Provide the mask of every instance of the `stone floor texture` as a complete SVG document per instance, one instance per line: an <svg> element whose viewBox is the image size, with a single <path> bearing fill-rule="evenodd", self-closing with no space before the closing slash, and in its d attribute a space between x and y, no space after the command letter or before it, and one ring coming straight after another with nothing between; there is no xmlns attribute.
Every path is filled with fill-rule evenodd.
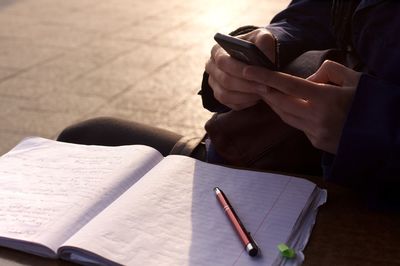
<svg viewBox="0 0 400 266"><path fill-rule="evenodd" d="M200 135L203 131L203 124L211 114L202 108L200 98L196 94L199 89L204 65L213 44L214 32L227 32L244 24L266 25L272 16L288 4L289 0L150 0L146 1L132 0L0 0L0 154L4 153L25 137L32 135L53 138L67 125L93 117L112 116L151 124L187 135Z"/></svg>

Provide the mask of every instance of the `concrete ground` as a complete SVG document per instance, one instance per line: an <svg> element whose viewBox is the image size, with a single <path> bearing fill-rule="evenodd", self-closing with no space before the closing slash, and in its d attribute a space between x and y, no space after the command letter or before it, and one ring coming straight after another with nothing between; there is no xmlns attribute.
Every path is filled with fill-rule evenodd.
<svg viewBox="0 0 400 266"><path fill-rule="evenodd" d="M0 154L4 153L24 137L32 135L53 138L66 126L72 123L97 116L113 116L148 123L187 135L200 135L203 131L203 124L211 114L202 109L200 98L196 94L199 89L203 68L213 42L214 32L227 32L244 24L265 25L273 15L288 4L289 0L168 0L109 0L105 1L93 0L0 0Z"/></svg>

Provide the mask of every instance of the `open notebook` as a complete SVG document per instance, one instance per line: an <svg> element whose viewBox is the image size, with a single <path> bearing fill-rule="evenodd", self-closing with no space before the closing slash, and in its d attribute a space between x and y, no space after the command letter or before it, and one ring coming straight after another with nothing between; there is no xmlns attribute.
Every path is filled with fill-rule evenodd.
<svg viewBox="0 0 400 266"><path fill-rule="evenodd" d="M26 139L0 158L0 245L45 257L60 258L82 264L131 265L259 265L299 264L303 261L302 251L306 244L315 220L317 209L326 199L326 193L307 180L288 176L234 169L209 164L187 157L174 155L165 157L150 147L138 145L114 147L91 146L70 144L35 137ZM224 190L242 221L261 249L261 255L255 258L249 257L212 191L217 186ZM297 250L297 259L286 261L281 256L277 248L279 243L286 243Z"/></svg>

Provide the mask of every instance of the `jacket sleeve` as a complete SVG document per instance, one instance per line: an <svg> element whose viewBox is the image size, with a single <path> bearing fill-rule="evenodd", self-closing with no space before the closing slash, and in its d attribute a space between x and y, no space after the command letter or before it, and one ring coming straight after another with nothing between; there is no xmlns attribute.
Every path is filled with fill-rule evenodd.
<svg viewBox="0 0 400 266"><path fill-rule="evenodd" d="M277 40L278 48L278 61L280 66L283 66L307 50L321 50L333 47L335 42L330 29L330 23L331 1L303 0L293 0L286 9L276 15L271 22L266 28L274 35ZM228 107L218 102L214 97L213 92L208 83L208 75L204 72L201 90L198 94L202 96L203 107L213 112L225 112L230 110ZM244 33L255 29L256 27L241 27L231 34L235 35Z"/></svg>
<svg viewBox="0 0 400 266"><path fill-rule="evenodd" d="M293 0L286 9L276 15L271 22L266 28L277 38L278 48L279 63L281 67L285 65L306 51L313 50L322 50L335 47L336 42L331 29L331 15L332 1L300 0Z"/></svg>
<svg viewBox="0 0 400 266"><path fill-rule="evenodd" d="M400 169L400 86L364 73L361 78L346 122L344 127L336 156L325 156L326 179L339 183L350 185L365 193L370 207L382 209L400 209L400 179L399 175Z"/></svg>
<svg viewBox="0 0 400 266"><path fill-rule="evenodd" d="M400 28L400 5L393 1L362 1L364 5L360 4L353 17L353 23L352 27L354 46L364 66L362 75L343 129L336 156L327 156L323 159L332 158L324 161L326 168L325 177L329 180L351 185L365 196L370 207L372 208L400 210L400 78L399 74L400 42L398 35Z"/></svg>

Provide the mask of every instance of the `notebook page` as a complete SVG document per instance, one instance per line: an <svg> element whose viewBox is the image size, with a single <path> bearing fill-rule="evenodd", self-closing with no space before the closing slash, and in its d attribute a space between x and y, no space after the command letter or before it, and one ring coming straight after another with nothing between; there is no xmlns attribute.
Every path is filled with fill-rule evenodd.
<svg viewBox="0 0 400 266"><path fill-rule="evenodd" d="M294 259L286 260L282 258L280 263L276 264L283 265L301 265L304 260L304 255L302 251L304 250L307 244L312 231L313 226L314 226L319 206L327 202L327 191L316 187L310 199L309 204L301 215L297 221L295 226L293 229L293 233L286 243L291 247L296 250L296 258Z"/></svg>
<svg viewBox="0 0 400 266"><path fill-rule="evenodd" d="M288 239L297 218L315 187L311 182L293 177L232 169L204 163L190 158L179 156L168 156L132 187L77 234L67 241L62 249L64 257L78 261L98 260L108 264L112 262L127 265L210 265L269 265L276 261L279 255L276 246ZM262 256L253 259L248 256L215 196L213 189L216 185L225 192L243 223L252 234L262 250ZM90 257L96 253L103 258ZM73 249L80 246L80 250Z"/></svg>
<svg viewBox="0 0 400 266"><path fill-rule="evenodd" d="M0 158L0 237L0 244L6 244L10 247L30 251L29 245L25 243L18 243L11 241L14 239L44 244L54 251L68 238L131 185L153 166L162 159L161 155L153 149L143 146L106 147L78 145L58 142L40 138L29 138L22 142L10 152ZM38 253L43 256L52 254L40 254L40 250L31 249L31 253Z"/></svg>

